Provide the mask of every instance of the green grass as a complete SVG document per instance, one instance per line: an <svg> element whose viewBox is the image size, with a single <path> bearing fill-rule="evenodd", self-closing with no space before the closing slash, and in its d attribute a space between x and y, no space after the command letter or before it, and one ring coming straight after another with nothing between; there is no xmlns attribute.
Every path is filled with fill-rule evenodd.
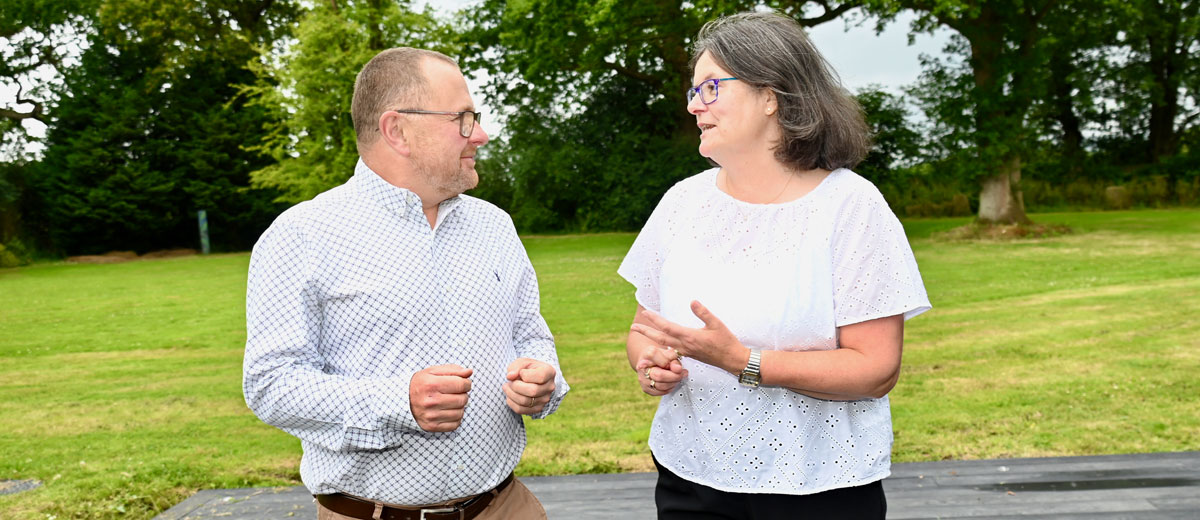
<svg viewBox="0 0 1200 520"><path fill-rule="evenodd" d="M896 432L895 461L1200 450L1200 308L1200 210L1035 214L1037 222L1069 224L1076 234L1011 243L935 242L928 237L966 222L962 218L905 221L935 309L908 323L903 375L891 398ZM0 519L150 518L200 489L296 484L300 448L297 440L258 421L245 407L240 392L246 254L101 265L44 264L0 271L0 479L39 479L40 490L0 497ZM524 475L647 470L651 467L645 444L656 400L641 394L624 358L624 337L635 306L631 289L614 271L634 237L631 233L525 238L540 278L544 313L557 338L562 365L574 389L558 413L542 421L529 421L529 447L517 472Z"/></svg>

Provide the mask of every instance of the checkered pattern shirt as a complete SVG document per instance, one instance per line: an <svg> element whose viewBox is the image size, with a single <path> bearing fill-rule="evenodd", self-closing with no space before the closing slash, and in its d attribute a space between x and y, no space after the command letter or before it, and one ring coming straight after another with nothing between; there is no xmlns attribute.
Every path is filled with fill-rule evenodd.
<svg viewBox="0 0 1200 520"><path fill-rule="evenodd" d="M339 492L395 504L428 504L481 493L493 488L515 468L526 444L523 419L507 407L502 389L507 366L519 356L547 362L558 370L553 397L536 419L554 412L569 388L560 372L552 336L540 313L536 276L508 215L489 203L463 194L440 204L437 224L432 230L415 193L389 184L359 160L354 176L346 183L285 211L260 238L250 260L247 296L247 335L243 389L248 406L264 421L302 439L301 479L314 495ZM410 411L409 382L415 372L439 364L455 364L475 370L461 427L452 432L432 433L421 430Z"/></svg>

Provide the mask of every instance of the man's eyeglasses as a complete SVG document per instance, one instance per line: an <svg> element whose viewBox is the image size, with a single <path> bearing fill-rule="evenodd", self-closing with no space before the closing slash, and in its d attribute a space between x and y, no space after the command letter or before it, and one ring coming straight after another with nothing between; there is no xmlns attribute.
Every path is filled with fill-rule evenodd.
<svg viewBox="0 0 1200 520"><path fill-rule="evenodd" d="M461 137L469 138L473 132L475 124L481 120L481 113L473 111L463 111L459 112L441 111L415 110L392 110L393 112L411 114L453 115L459 122Z"/></svg>
<svg viewBox="0 0 1200 520"><path fill-rule="evenodd" d="M730 77L726 78L712 79L703 81L697 86L688 89L686 93L688 104L699 94L703 104L708 105L716 101L718 97L719 85L720 81L730 81L740 79L735 77Z"/></svg>

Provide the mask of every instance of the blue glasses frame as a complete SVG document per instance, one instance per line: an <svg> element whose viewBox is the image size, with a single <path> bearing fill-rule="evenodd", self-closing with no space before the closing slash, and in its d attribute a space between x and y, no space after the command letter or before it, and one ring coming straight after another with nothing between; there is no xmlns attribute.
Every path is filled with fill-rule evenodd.
<svg viewBox="0 0 1200 520"><path fill-rule="evenodd" d="M719 92L719 83L722 81L729 81L740 79L736 77L728 77L726 78L720 78L704 80L697 86L689 88L686 93L687 102L690 104L693 99L699 95L703 104L708 105L713 103L717 100Z"/></svg>

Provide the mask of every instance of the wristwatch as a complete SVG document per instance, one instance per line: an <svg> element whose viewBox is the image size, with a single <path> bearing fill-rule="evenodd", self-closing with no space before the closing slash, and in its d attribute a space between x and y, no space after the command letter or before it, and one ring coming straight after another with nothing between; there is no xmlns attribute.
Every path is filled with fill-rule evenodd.
<svg viewBox="0 0 1200 520"><path fill-rule="evenodd" d="M746 367L739 375L739 382L743 385L751 387L758 387L761 380L760 366L761 362L761 352L756 349L750 349L750 356Z"/></svg>

